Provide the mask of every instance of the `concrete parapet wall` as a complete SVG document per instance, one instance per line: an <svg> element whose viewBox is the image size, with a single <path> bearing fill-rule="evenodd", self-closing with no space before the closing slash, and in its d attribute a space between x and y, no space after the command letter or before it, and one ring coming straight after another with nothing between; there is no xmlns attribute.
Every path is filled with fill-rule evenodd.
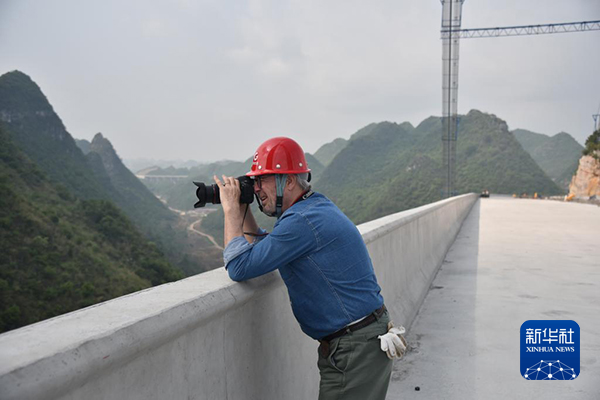
<svg viewBox="0 0 600 400"><path fill-rule="evenodd" d="M292 314L286 289L277 272L242 283L231 282L223 268L179 281L138 292L0 335L0 399L241 399L316 399L318 391L317 343L303 334ZM360 225L359 229L367 245L387 304L395 321L409 327L464 219L477 199L476 195L469 194L392 215Z"/></svg>
<svg viewBox="0 0 600 400"><path fill-rule="evenodd" d="M393 321L398 325L402 325L409 329L447 252L454 241L463 222L478 198L476 194L467 194L391 215L362 224L358 227L368 248L385 301L388 306Z"/></svg>

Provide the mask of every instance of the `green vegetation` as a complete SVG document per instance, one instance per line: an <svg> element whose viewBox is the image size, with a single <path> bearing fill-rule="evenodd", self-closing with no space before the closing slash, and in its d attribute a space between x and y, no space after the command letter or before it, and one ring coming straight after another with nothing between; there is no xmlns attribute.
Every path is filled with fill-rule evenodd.
<svg viewBox="0 0 600 400"><path fill-rule="evenodd" d="M100 134L96 135L91 143L84 141L76 142L67 131L38 86L26 75L17 70L0 76L0 109L8 131L17 145L48 177L53 183L60 184L69 192L79 199L86 200L109 200L119 207L145 236L156 244L170 261L174 265L189 275L205 271L217 266L213 260L202 256L198 249L210 247L210 243L198 236L188 234L186 226L141 183L123 164L108 140Z"/></svg>
<svg viewBox="0 0 600 400"><path fill-rule="evenodd" d="M325 166L329 165L338 153L347 145L348 141L342 138L337 138L331 142L327 143L322 146L315 152L314 156L321 164Z"/></svg>
<svg viewBox="0 0 600 400"><path fill-rule="evenodd" d="M64 185L54 183L15 145L4 126L0 126L0 333L148 287L182 278L183 274L171 266L155 244L147 241L123 213L108 200L81 200L70 193Z"/></svg>
<svg viewBox="0 0 600 400"><path fill-rule="evenodd" d="M3 114L3 119L15 142L54 182L59 182L79 198L86 199L109 199L106 190L97 181L95 175L88 165L85 156L79 149L48 101L39 88L28 76L18 71L14 71L0 76L0 109Z"/></svg>
<svg viewBox="0 0 600 400"><path fill-rule="evenodd" d="M586 141L586 145L583 151L583 155L592 155L595 159L600 160L600 128L593 133L593 134L588 137Z"/></svg>
<svg viewBox="0 0 600 400"><path fill-rule="evenodd" d="M75 139L75 142L76 144L85 155L86 155L90 152L90 148L91 144L90 142L84 139Z"/></svg>
<svg viewBox="0 0 600 400"><path fill-rule="evenodd" d="M441 118L430 117L414 128L409 124L398 124L387 122L369 125L356 133L343 150L339 152L318 181L314 188L331 198L356 224L439 200L441 196L442 179ZM508 130L505 122L493 116L473 110L461 118L457 151L456 185L459 193L476 192L487 189L494 193L539 193L545 195L558 194L562 191L550 180L530 156L522 148Z"/></svg>
<svg viewBox="0 0 600 400"><path fill-rule="evenodd" d="M27 75L14 71L0 77L1 162L0 167L0 240L0 330L11 329L135 291L221 266L218 252L206 238L186 230L191 221L180 218L159 201L122 163L108 140L99 133L91 143L84 141L75 142L38 87Z"/></svg>
<svg viewBox="0 0 600 400"><path fill-rule="evenodd" d="M512 132L521 145L531 156L547 175L566 193L572 177L576 172L583 147L572 138L569 134L562 132L551 137L521 129L517 129Z"/></svg>
<svg viewBox="0 0 600 400"><path fill-rule="evenodd" d="M371 124L360 130L352 137L347 145L334 159L321 176L314 188L330 197L356 224L385 214L391 204L397 204L406 200L405 196L400 197L386 198L386 194L382 193L382 189L387 188L398 174L398 170L405 169L411 160L411 154L407 150L414 141L414 137L398 124L387 122L383 122L379 124Z"/></svg>
<svg viewBox="0 0 600 400"><path fill-rule="evenodd" d="M89 164L100 181L104 182L104 186L109 188L110 199L125 212L147 237L158 245L172 263L180 268L193 274L204 271L201 265L184 265L187 233L183 227L178 227L178 217L160 202L122 163L110 142L100 134L96 134L91 144L89 152L87 156Z"/></svg>
<svg viewBox="0 0 600 400"><path fill-rule="evenodd" d="M442 177L441 118L431 116L415 128L407 123L400 124L385 122L369 125L357 132L335 156L331 163L315 177L314 189L329 197L357 224L390 214L434 202L441 198ZM561 190L540 168L509 131L505 122L493 116L474 110L461 119L457 149L457 188L460 193L477 192L487 189L494 193L538 193L542 195L560 194ZM219 209L203 219L202 229L211 234L222 244L223 231L223 212ZM260 225L270 230L275 220L265 216L254 206L253 211ZM237 163L228 167L240 167L234 174L245 171ZM192 204L194 199L191 195L186 204ZM204 182L210 181L205 175Z"/></svg>
<svg viewBox="0 0 600 400"><path fill-rule="evenodd" d="M125 294L220 266L220 253L205 237L186 231L197 217L179 217L158 200L123 164L109 141L98 133L91 142L73 140L36 84L25 74L16 71L0 76L0 331L8 330ZM385 122L369 125L355 133L350 140L334 141L317 152L328 165L307 153L307 162L312 171L314 189L330 197L357 224L379 217L439 200L442 182L441 119L430 117L417 126ZM461 119L457 155L457 185L460 192L489 190L493 193L522 193L559 194L560 190L521 147L504 122L493 116L473 110ZM165 168L159 174L188 174L189 180L166 185L157 184L152 189L174 209L188 211L196 201L194 180L211 184L213 174L235 176L245 175L251 164L250 159L243 162L221 162L185 169ZM202 219L202 229L223 244L223 213L219 205L216 211ZM254 203L252 209L259 225L270 230L276 220L259 212ZM587 151L593 152L599 145L597 131L588 141Z"/></svg>

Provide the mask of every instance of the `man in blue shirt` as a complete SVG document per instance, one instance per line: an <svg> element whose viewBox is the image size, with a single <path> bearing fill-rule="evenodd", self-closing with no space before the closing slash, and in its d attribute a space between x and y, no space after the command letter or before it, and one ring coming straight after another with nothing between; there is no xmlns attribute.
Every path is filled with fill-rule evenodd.
<svg viewBox="0 0 600 400"><path fill-rule="evenodd" d="M224 261L231 279L241 281L253 278L278 269L287 287L293 312L303 331L312 338L320 341L318 364L321 376L319 399L385 399L393 362L380 349L378 337L387 333L389 320L366 246L356 227L331 201L321 194L312 192L308 182L310 173L301 147L292 139L279 137L271 139L260 146L254 157L251 171L247 175L255 179L254 190L262 212L279 218L270 234L259 228L248 206L240 203L240 184L236 178L223 176L223 182L215 176L225 214Z"/></svg>

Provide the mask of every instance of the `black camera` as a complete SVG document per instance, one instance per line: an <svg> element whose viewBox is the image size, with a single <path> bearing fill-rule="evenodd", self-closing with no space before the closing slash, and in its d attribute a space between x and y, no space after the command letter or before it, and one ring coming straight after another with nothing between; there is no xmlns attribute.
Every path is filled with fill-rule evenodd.
<svg viewBox="0 0 600 400"><path fill-rule="evenodd" d="M196 195L199 201L194 204L194 208L204 207L206 203L221 204L219 186L215 184L206 185L204 182L192 182L197 186ZM240 197L240 203L245 204L251 204L254 199L254 180L247 176L241 176L236 178L240 183L241 194Z"/></svg>

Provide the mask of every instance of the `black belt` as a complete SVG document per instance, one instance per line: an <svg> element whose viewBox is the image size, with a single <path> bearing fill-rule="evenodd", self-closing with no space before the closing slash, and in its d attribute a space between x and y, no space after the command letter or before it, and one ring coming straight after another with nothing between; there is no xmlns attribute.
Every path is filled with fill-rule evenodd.
<svg viewBox="0 0 600 400"><path fill-rule="evenodd" d="M373 312L363 319L353 324L343 328L319 340L320 344L319 351L322 357L327 358L329 354L330 348L330 342L335 339L351 332L353 332L363 328L371 324L380 318L386 309L385 305L381 305L383 306Z"/></svg>
<svg viewBox="0 0 600 400"><path fill-rule="evenodd" d="M373 312L363 319L353 324L343 328L319 340L321 342L325 341L329 342L336 338L340 337L348 333L356 331L365 327L378 320L386 309L384 304L383 306Z"/></svg>

